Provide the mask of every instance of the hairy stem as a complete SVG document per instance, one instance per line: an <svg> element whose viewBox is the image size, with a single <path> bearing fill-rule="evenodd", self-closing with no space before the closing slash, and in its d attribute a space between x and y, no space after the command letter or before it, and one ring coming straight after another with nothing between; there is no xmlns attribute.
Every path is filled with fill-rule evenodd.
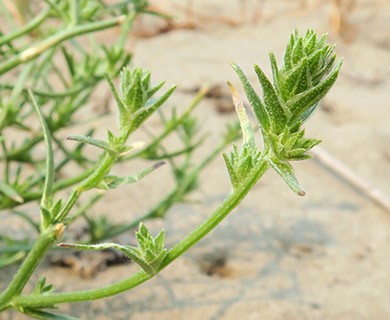
<svg viewBox="0 0 390 320"><path fill-rule="evenodd" d="M199 241L210 232L238 205L268 168L267 162L263 158L253 170L252 175L251 173L241 186L234 190L212 214L190 234L172 248L160 267L160 271L171 263ZM141 284L154 276L143 271L141 271L123 280L101 288L76 292L61 293L55 294L19 296L12 301L13 305L20 307L47 306L60 303L77 302L94 300L115 295L135 287Z"/></svg>
<svg viewBox="0 0 390 320"><path fill-rule="evenodd" d="M39 263L49 248L54 244L56 240L60 238L64 229L64 224L57 224L43 231L27 256L20 268L11 281L9 285L0 295L0 311L6 309L10 301L16 296L20 294L29 279Z"/></svg>
<svg viewBox="0 0 390 320"><path fill-rule="evenodd" d="M102 159L101 158L100 164L96 170L90 173L90 175L77 186L72 192L68 200L55 218L56 223L63 221L73 207L80 196L83 192L95 187L96 187L99 182L107 175L116 159L117 159L117 156L106 153Z"/></svg>

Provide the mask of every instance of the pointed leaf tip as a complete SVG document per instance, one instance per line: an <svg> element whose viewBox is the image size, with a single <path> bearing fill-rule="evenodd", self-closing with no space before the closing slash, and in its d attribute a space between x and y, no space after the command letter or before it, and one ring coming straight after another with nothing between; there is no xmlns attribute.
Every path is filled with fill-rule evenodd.
<svg viewBox="0 0 390 320"><path fill-rule="evenodd" d="M300 188L298 181L295 176L292 166L288 163L285 163L275 159L270 159L269 162L270 164L273 168L283 179L291 190L300 196L304 196L305 195L305 191Z"/></svg>

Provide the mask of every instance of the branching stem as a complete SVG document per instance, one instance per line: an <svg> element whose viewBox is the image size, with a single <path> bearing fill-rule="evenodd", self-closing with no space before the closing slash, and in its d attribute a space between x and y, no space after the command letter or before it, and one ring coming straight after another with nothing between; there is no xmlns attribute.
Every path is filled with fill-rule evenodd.
<svg viewBox="0 0 390 320"><path fill-rule="evenodd" d="M233 191L217 209L190 234L174 246L170 251L160 267L160 271L171 263L204 237L210 232L238 205L268 168L267 162L261 159L258 164L253 170L253 172L240 187ZM75 292L39 295L17 296L13 301L13 305L20 307L28 307L49 306L54 304L95 300L115 295L135 287L150 279L154 275L141 271L123 280L101 288Z"/></svg>

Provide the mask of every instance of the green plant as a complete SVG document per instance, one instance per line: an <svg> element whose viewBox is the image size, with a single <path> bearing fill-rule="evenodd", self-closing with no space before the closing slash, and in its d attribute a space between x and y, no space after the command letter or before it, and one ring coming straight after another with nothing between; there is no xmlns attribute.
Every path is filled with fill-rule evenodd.
<svg viewBox="0 0 390 320"><path fill-rule="evenodd" d="M114 224L106 217L102 219L89 216L87 211L103 197L101 193L93 195L71 217L69 223L81 218L87 222L89 234L85 236L85 242L98 241L113 237L136 227L141 220L163 217L171 206L184 200L187 194L195 187L197 174L227 145L238 136L238 128L218 146L213 154L199 162L194 162L194 152L205 139L194 133L198 124L192 113L206 92L203 88L182 114L173 111L169 118L160 112L160 119L163 129L157 136L150 135L149 141L143 145L135 144L135 149L124 155L130 149L115 150L106 143L93 138L95 131L94 126L89 126L84 135L69 134L67 138L74 144L64 143L61 132L65 130L70 133L75 125L89 123L97 115L88 105L95 102L94 93L98 85L107 79L114 89L112 78L118 77L120 72L131 60L131 55L125 49L126 39L133 22L139 14L152 13L148 9L146 1L133 0L106 6L100 1L50 1L47 8L24 26L3 36L0 40L0 68L4 81L0 86L3 95L0 99L1 170L5 173L0 181L0 210L10 209L14 215L23 219L39 232L41 223L46 224L47 216L43 222L35 221L23 210L17 209L20 205L40 199L45 187L44 178L54 176L49 186L53 193L58 193L80 183L96 171L99 164L85 149L85 144L91 144L108 152L111 156L118 152L118 162L130 162L138 157L158 163L135 176L115 180L107 177L107 183L98 185L101 189L114 188L120 184L135 182L160 165L163 158L170 163L176 185L152 210L135 220L124 224ZM129 94L136 91L141 78L144 91L139 101L133 101L131 109L138 108L140 104L149 103L155 98L151 97L164 83L151 87L150 72L136 69L123 71L123 90ZM0 240L4 245L0 248L0 267L22 260L33 245L32 238L18 240L2 236ZM52 142L56 160L49 163L50 167L45 167L45 159L35 151L43 144L45 135L34 126L36 114L31 106L32 95L43 112L45 124L51 135L46 135ZM111 45L100 45L94 37L97 31L118 26L122 28L117 41ZM139 112L127 132L120 132L122 140L140 125L167 97L165 97L144 113ZM164 142L173 134L177 134L183 146L175 151L163 149ZM120 101L121 111L120 121L125 121L133 110L125 111ZM109 132L109 140L119 148L120 141ZM90 111L93 116L79 116L82 108ZM10 15L4 7L3 14L13 23ZM13 73L16 69L19 73L16 81ZM75 192L73 199L77 200L79 191ZM88 35L88 39L78 37L84 34ZM180 162L182 155L187 160ZM28 95L28 87L33 94ZM59 201L56 207L62 207ZM69 176L69 172L77 173Z"/></svg>
<svg viewBox="0 0 390 320"><path fill-rule="evenodd" d="M203 138L194 139L197 124L190 114L205 92L200 93L181 117L174 114L167 120L163 115L164 132L140 149L127 142L135 130L164 103L174 91L174 87L157 96L164 83L152 86L150 73L142 69L122 68L129 60L122 46L102 50L111 53L104 61L114 61L101 70L102 64L93 61L93 56L84 52L84 63L75 64L69 48L60 45L62 41L77 34L69 31L78 28L79 12L97 12L88 2L67 1L61 2L47 1L51 5L47 12L63 14L62 21L69 21L70 25L64 32L71 36L44 35L43 45L28 46L27 53L14 51L11 40L3 41L11 52L5 50L5 62L0 63L2 73L24 64L15 86L4 85L3 90L11 90L11 99L1 104L1 130L5 179L0 186L2 208L16 208L19 202L40 199L40 223L34 221L22 212L18 213L38 231L38 237L32 246L23 251L14 251L5 258L15 262L18 252L27 252L26 257L10 283L0 295L0 311L12 308L36 318L64 318L48 310L61 303L87 301L111 296L132 288L148 280L184 253L212 230L239 204L269 167L273 168L296 194L304 195L295 177L290 161L307 159L306 151L318 144L320 140L305 138L302 126L335 82L342 63L336 63L333 48L325 44L325 36L319 38L311 29L302 37L296 31L288 42L282 66L278 68L274 54L270 55L273 78L273 85L257 65L255 71L263 90L263 97L259 97L238 65L232 65L239 77L258 121L263 140L263 149L257 147L252 126L233 86L229 83L243 136L243 144L224 156L233 190L207 219L188 235L171 248L166 248L164 230L154 238L141 220L164 216L172 205L183 200L196 186L197 178L203 167L237 137L237 126L230 127L222 142L211 155L196 165L192 164L192 151L202 142ZM91 189L112 189L122 184L135 182L161 165L159 161L136 175L125 177L111 176L110 171L115 162L128 161L137 157L155 160L166 159L171 165L176 183L174 190L146 215L129 224L112 226L104 219L98 220L87 217L91 230L90 239L81 244L59 243L60 247L87 250L118 249L140 266L140 271L116 283L92 290L58 293L43 279L38 282L33 292L29 294L21 293L34 271L49 249L61 240L64 230L79 217L83 217L100 196L95 196L76 210L75 206L82 194ZM90 132L85 135L70 135L67 139L81 143L70 152L56 136L56 131L72 123L70 116L78 110L90 93L88 87L80 89L80 83L86 83L83 75L93 69L99 76L89 74L87 78L101 79L105 76L116 102L118 115L117 134L109 130L105 141L92 137ZM27 110L27 116L33 116L32 108L38 117L42 128L42 134L25 141L21 147L9 146L5 129L12 125L31 131L19 110ZM38 85L42 80L47 87L50 72L57 74L53 58L55 51L59 51L66 61L72 81L70 86L65 78L66 93L43 93ZM43 140L46 146L46 156L42 167L44 171L21 182L18 173L24 162L35 162L30 152ZM137 233L138 247L115 243L95 243L129 230L138 223L139 227ZM174 130L179 133L184 145L183 149L168 153L161 143ZM136 14L147 8L144 2L133 2L133 9L121 5L120 10L127 10L127 16L113 19L128 22L128 29ZM62 181L58 176L59 171L71 161L83 168L79 175ZM98 161L90 160L82 151L86 143L102 151ZM27 88L26 82L31 72L51 67L49 72L39 74ZM72 190L65 201L60 198L58 191L71 186ZM120 71L120 91L116 86L112 78ZM54 146L63 154L64 160L56 160ZM174 158L181 154L185 159L181 164ZM18 165L15 174L11 174L14 160ZM38 48L45 47L37 56L32 55ZM27 193L33 186L37 191L32 195ZM87 24L93 15L86 14ZM46 60L34 60L43 55ZM81 66L83 72L75 71ZM123 59L112 59L119 56Z"/></svg>

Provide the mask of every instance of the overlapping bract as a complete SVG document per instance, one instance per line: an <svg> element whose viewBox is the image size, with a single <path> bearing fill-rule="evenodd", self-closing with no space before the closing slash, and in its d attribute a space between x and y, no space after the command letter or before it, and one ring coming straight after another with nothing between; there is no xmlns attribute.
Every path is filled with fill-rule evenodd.
<svg viewBox="0 0 390 320"><path fill-rule="evenodd" d="M320 102L336 81L341 65L341 61L336 62L336 57L333 46L325 45L326 35L319 37L310 28L303 37L296 30L291 36L285 51L282 66L278 67L274 54L270 52L270 60L273 78L272 83L258 65L254 65L254 69L262 89L262 97L260 98L244 73L239 66L232 64L240 79L260 126L264 143L264 154L270 164L282 177L293 191L303 196L304 192L300 188L295 177L291 166L288 162L294 160L302 160L310 157L305 153L320 142L319 140L306 138L301 126L316 109Z"/></svg>
<svg viewBox="0 0 390 320"><path fill-rule="evenodd" d="M319 38L312 30L308 30L305 36L301 37L297 30L292 34L284 55L283 64L279 69L274 54L270 53L270 59L273 77L273 83L271 83L259 66L255 65L255 71L263 90L263 100L259 97L243 72L236 64L232 66L238 74L263 131L279 134L283 132L287 126L291 131L297 131L301 125L317 107L320 101L330 89L336 80L341 66L341 62L335 63L336 58L333 47L325 45L326 35Z"/></svg>
<svg viewBox="0 0 390 320"><path fill-rule="evenodd" d="M238 187L250 174L252 170L260 159L260 154L256 148L250 147L248 145L244 145L241 150L234 144L234 149L229 155L223 154L225 162L233 188L234 189Z"/></svg>
<svg viewBox="0 0 390 320"><path fill-rule="evenodd" d="M124 255L138 264L146 272L150 274L154 274L158 272L161 264L169 252L165 247L165 233L162 229L157 236L153 238L146 226L141 222L138 230L136 234L138 246L121 245L116 243L86 244L82 244L60 243L59 246L64 248L68 248L80 250L102 250L112 248L121 251Z"/></svg>
<svg viewBox="0 0 390 320"><path fill-rule="evenodd" d="M165 233L162 229L154 239L151 235L149 231L141 221L139 229L136 233L138 243L138 247L130 247L131 253L128 257L135 261L138 264L147 272L153 274L159 271L160 266L166 256L168 252L164 246L165 242Z"/></svg>
<svg viewBox="0 0 390 320"><path fill-rule="evenodd" d="M161 89L165 82L160 83L155 86L151 86L151 75L149 71L138 68L131 70L125 67L121 73L121 93L119 93L112 81L108 76L108 81L119 109L119 124L122 136L128 136L136 129L155 111L166 101L176 88L176 86L172 87L161 96L158 98L153 98L154 94Z"/></svg>

